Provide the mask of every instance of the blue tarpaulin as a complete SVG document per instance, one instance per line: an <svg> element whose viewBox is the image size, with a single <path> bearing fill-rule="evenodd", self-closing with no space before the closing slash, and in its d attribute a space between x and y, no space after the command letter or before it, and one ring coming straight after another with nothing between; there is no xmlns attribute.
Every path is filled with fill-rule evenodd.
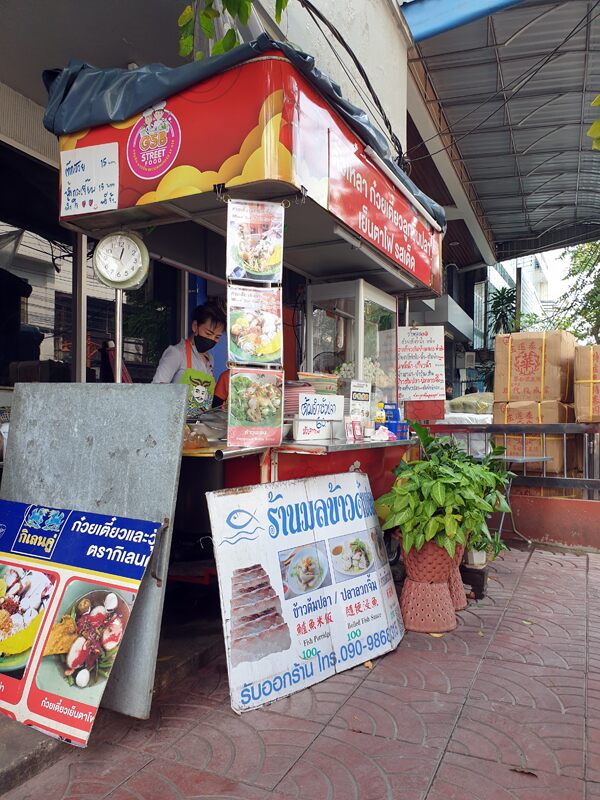
<svg viewBox="0 0 600 800"><path fill-rule="evenodd" d="M523 2L523 0L409 0L400 7L415 41L423 40L502 10L510 6Z"/></svg>

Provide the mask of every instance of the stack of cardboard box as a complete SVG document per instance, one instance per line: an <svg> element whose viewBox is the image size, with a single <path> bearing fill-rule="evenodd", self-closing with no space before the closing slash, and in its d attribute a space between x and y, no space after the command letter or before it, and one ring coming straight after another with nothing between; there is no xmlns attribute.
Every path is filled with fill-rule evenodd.
<svg viewBox="0 0 600 800"><path fill-rule="evenodd" d="M577 346L575 352L575 414L578 423L595 423L600 422L600 345Z"/></svg>
<svg viewBox="0 0 600 800"><path fill-rule="evenodd" d="M530 332L500 335L496 337L494 399L493 420L495 424L522 424L530 425L574 422L573 397L575 348L575 338L571 333L564 331ZM575 438L569 436L565 450L562 435L545 435L545 455L552 460L545 463L548 474L563 474L564 469L572 470L577 468L577 451ZM542 456L544 452L544 438L540 435L526 435L523 453L523 438L520 434L507 435L506 448L508 456ZM543 472L544 462L533 462L527 465L527 473ZM504 437L499 437L498 444L504 444Z"/></svg>

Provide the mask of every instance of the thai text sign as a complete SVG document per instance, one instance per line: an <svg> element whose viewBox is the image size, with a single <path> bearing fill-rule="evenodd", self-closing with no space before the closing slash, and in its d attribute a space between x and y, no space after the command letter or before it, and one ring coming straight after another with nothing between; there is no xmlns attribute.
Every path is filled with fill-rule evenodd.
<svg viewBox="0 0 600 800"><path fill-rule="evenodd" d="M151 556L159 527L157 523L0 500L0 710L11 718L77 745L86 744L145 570Z"/></svg>
<svg viewBox="0 0 600 800"><path fill-rule="evenodd" d="M439 400L445 399L445 363L444 330L442 326L429 327L398 328L398 397L400 401L408 400L412 401Z"/></svg>
<svg viewBox="0 0 600 800"><path fill-rule="evenodd" d="M404 635L398 600L367 476L359 473L346 473L295 481L289 481L207 493L219 581L232 706L236 712L248 710L288 695L395 648Z"/></svg>
<svg viewBox="0 0 600 800"><path fill-rule="evenodd" d="M114 143L91 146L60 152L61 176L61 216L66 216L110 210L118 208L119 188L119 163L118 144Z"/></svg>
<svg viewBox="0 0 600 800"><path fill-rule="evenodd" d="M338 421L343 419L344 413L344 397L340 395L300 394L299 399L299 419L324 420L329 420Z"/></svg>

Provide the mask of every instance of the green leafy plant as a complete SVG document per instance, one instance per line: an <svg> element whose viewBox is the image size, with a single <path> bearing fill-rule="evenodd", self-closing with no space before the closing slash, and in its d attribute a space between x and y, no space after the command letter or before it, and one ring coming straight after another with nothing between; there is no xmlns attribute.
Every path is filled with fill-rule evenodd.
<svg viewBox="0 0 600 800"><path fill-rule="evenodd" d="M391 490L377 500L377 511L383 519L383 529L400 528L404 551L409 552L413 547L419 552L428 540L445 549L450 557L454 557L456 545L470 546L472 536L477 543L483 537L493 549L496 545L487 525L487 517L495 511L510 512L504 493L510 474L498 457L504 449L492 446L490 452L481 463L474 460L450 437L433 437L427 429L415 422L409 424L420 439L423 459L410 462L402 461L395 469L396 480Z"/></svg>
<svg viewBox="0 0 600 800"><path fill-rule="evenodd" d="M511 333L514 329L516 318L516 289L504 287L495 291L490 297L489 302L489 311L492 324L493 332L497 334L502 333Z"/></svg>
<svg viewBox="0 0 600 800"><path fill-rule="evenodd" d="M238 23L244 26L248 24L252 10L253 0L195 0L185 6L178 19L179 39L179 56L198 60L207 55L213 56L225 53L236 47L240 42L236 27ZM275 19L279 24L283 12L288 4L288 0L276 0ZM221 36L217 36L217 25L220 29Z"/></svg>

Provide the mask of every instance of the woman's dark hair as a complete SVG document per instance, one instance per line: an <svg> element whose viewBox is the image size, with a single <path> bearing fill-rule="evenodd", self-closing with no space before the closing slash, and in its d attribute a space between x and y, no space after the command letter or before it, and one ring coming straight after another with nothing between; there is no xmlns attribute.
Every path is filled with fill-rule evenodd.
<svg viewBox="0 0 600 800"><path fill-rule="evenodd" d="M192 321L195 321L199 325L211 322L222 325L225 329L226 325L226 316L222 304L214 301L210 301L195 308L192 317Z"/></svg>

